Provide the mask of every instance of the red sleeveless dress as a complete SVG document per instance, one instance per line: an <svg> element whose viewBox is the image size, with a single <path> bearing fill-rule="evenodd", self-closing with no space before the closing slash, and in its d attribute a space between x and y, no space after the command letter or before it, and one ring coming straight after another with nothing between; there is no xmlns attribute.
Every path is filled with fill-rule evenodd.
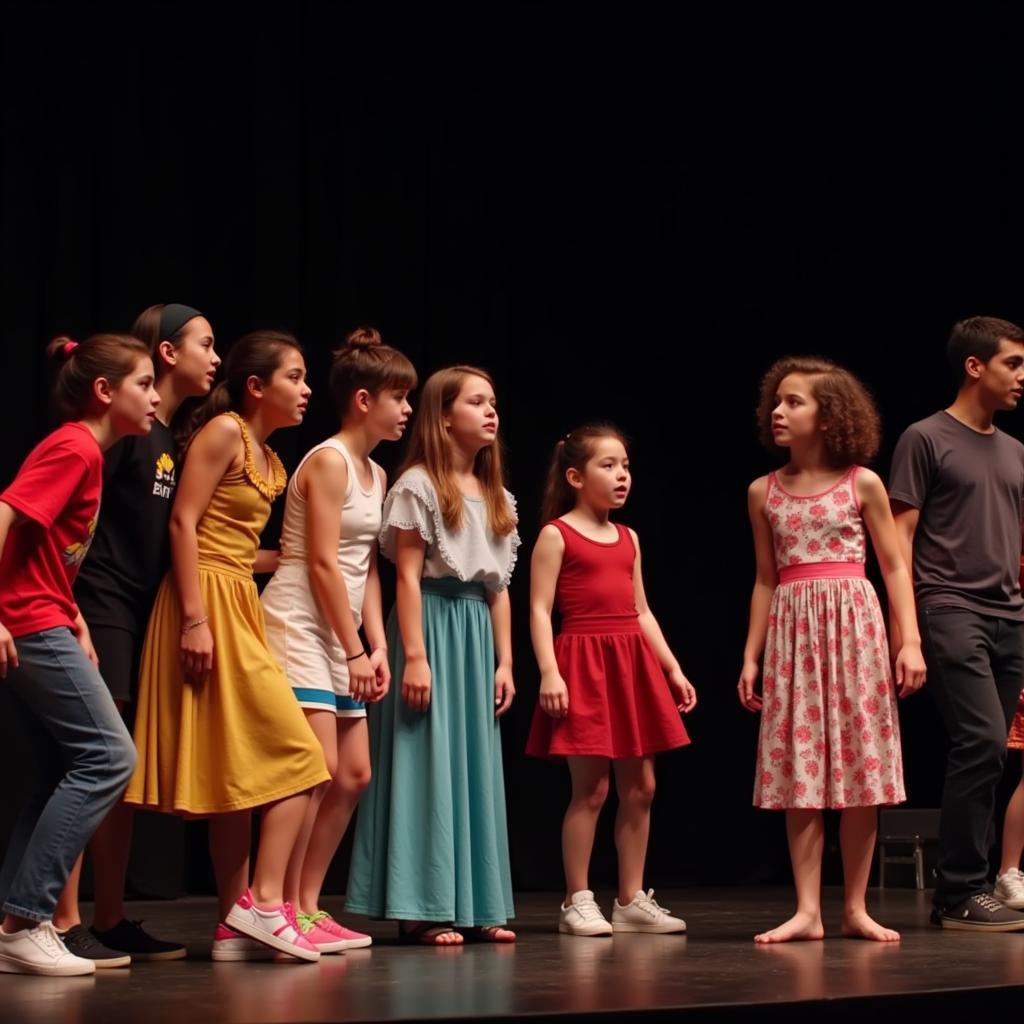
<svg viewBox="0 0 1024 1024"><path fill-rule="evenodd" d="M565 719L555 720L536 706L526 751L537 758L588 755L616 759L638 757L686 745L690 743L664 673L638 622L633 577L635 547L628 529L616 523L619 539L611 544L591 540L560 519L552 522L564 537L565 549L556 588L556 606L561 615L561 629L553 644L558 666L569 692L569 711Z"/></svg>

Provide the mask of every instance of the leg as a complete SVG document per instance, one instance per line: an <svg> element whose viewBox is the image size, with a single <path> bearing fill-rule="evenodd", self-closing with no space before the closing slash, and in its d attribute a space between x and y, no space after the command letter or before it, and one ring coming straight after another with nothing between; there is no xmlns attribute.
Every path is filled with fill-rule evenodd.
<svg viewBox="0 0 1024 1024"><path fill-rule="evenodd" d="M866 892L877 832L877 807L858 807L843 809L840 827L840 841L844 870L844 881L845 893L842 931L844 936L886 942L899 940L899 933L879 925L868 915L866 905Z"/></svg>
<svg viewBox="0 0 1024 1024"><path fill-rule="evenodd" d="M755 936L755 942L770 943L798 940L820 940L825 936L821 916L821 865L824 843L824 829L822 811L810 809L787 809L786 814L786 826L797 897L797 911L790 919L774 929Z"/></svg>
<svg viewBox="0 0 1024 1024"><path fill-rule="evenodd" d="M251 846L251 814L248 810L236 813L216 815L209 819L209 847L217 888L220 920L224 920L232 906L249 885L249 862Z"/></svg>
<svg viewBox="0 0 1024 1024"><path fill-rule="evenodd" d="M575 756L567 758L572 784L571 800L564 817L562 832L562 850L567 889L564 905L568 906L573 893L589 889L589 865L598 817L607 797L609 783L608 772L609 762L607 758Z"/></svg>
<svg viewBox="0 0 1024 1024"><path fill-rule="evenodd" d="M80 853L73 865L64 888L53 914L53 922L56 928L62 932L81 923L81 913L79 903L79 894L81 873L84 859L84 853Z"/></svg>
<svg viewBox="0 0 1024 1024"><path fill-rule="evenodd" d="M1002 876L1013 870L1019 870L1024 847L1024 770L1022 770L1022 776L1007 806L1004 822L1001 859L998 874Z"/></svg>
<svg viewBox="0 0 1024 1024"><path fill-rule="evenodd" d="M124 904L124 889L131 844L134 810L122 801L116 804L98 828L89 846L93 864L95 895L94 928L99 931L107 931L125 919Z"/></svg>
<svg viewBox="0 0 1024 1024"><path fill-rule="evenodd" d="M280 907L284 902L284 883L289 860L309 808L311 791L306 791L275 802L263 808L259 840L252 884L253 899L256 906L263 909Z"/></svg>
<svg viewBox="0 0 1024 1024"><path fill-rule="evenodd" d="M308 811L289 861L285 882L285 897L299 912L312 913L316 911L316 904L307 906L302 897L302 877L308 854L308 848L322 804L331 784L325 783L312 791ZM334 710L315 710L304 708L307 721L321 745L327 768L333 780L337 773L338 757L337 717Z"/></svg>
<svg viewBox="0 0 1024 1024"><path fill-rule="evenodd" d="M943 795L937 868L939 877L934 899L939 911L958 905L974 895L988 891L988 840L994 809L995 793L1004 765L1009 712L1001 700L994 670L1000 621L958 608L923 609L921 620L924 649L929 669L929 687L949 736L950 744ZM1015 685L1019 689L1023 665L1017 662ZM1007 670L1014 669L1010 658L1006 658Z"/></svg>
<svg viewBox="0 0 1024 1024"><path fill-rule="evenodd" d="M618 857L618 902L624 907L631 902L638 891L642 891L650 822L650 812L655 790L654 761L652 757L624 759L613 763L619 803L615 824L615 840Z"/></svg>
<svg viewBox="0 0 1024 1024"><path fill-rule="evenodd" d="M101 677L68 629L58 628L18 639L21 666L8 674L7 685L48 735L57 752L63 775L44 806L34 805L39 813L29 840L22 846L22 835L8 852L8 860L20 848L19 861L6 864L3 874L7 931L50 919L77 857L103 817L120 798L134 768L136 750Z"/></svg>
<svg viewBox="0 0 1024 1024"><path fill-rule="evenodd" d="M321 891L326 874L349 825L361 795L369 785L371 774L366 717L339 717L331 725L336 752L336 763L333 769L328 759L328 767L332 774L332 781L327 788L319 807L302 870L299 904L304 912L314 913L318 910Z"/></svg>

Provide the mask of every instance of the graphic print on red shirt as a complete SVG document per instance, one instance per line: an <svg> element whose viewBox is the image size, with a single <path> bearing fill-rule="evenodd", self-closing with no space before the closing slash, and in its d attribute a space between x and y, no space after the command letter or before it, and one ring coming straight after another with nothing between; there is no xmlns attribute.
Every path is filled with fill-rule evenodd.
<svg viewBox="0 0 1024 1024"><path fill-rule="evenodd" d="M96 529L102 486L103 457L99 444L86 426L72 421L55 430L30 452L13 482L0 496L1 500L25 517L10 530L0 563L0 620L14 638L60 626L74 627L78 612L72 593L72 583L86 554Z"/></svg>

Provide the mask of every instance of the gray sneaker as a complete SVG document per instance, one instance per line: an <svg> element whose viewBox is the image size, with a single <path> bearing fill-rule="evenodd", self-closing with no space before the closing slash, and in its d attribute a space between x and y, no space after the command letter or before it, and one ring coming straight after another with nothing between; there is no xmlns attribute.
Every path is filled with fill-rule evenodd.
<svg viewBox="0 0 1024 1024"><path fill-rule="evenodd" d="M93 961L97 969L128 967L131 963L131 955L110 949L97 940L89 931L80 924L71 927L65 932L57 932L68 951L78 957Z"/></svg>
<svg viewBox="0 0 1024 1024"><path fill-rule="evenodd" d="M955 930L970 930L994 932L1024 931L1024 913L1010 909L989 893L977 893L958 904L945 910L933 909L931 919L933 923L944 929Z"/></svg>

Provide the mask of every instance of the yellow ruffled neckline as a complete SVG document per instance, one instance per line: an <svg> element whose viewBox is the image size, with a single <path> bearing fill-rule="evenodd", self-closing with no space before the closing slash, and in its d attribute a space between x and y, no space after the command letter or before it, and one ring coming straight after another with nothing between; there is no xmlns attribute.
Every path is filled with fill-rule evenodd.
<svg viewBox="0 0 1024 1024"><path fill-rule="evenodd" d="M247 425L242 416L231 410L226 414L230 416L238 423L242 434L244 453L243 472L247 479L263 497L272 503L284 490L287 483L287 475L282 463L276 454L268 445L264 444L263 448L274 479L269 482L264 479L256 467L252 454L252 444Z"/></svg>

